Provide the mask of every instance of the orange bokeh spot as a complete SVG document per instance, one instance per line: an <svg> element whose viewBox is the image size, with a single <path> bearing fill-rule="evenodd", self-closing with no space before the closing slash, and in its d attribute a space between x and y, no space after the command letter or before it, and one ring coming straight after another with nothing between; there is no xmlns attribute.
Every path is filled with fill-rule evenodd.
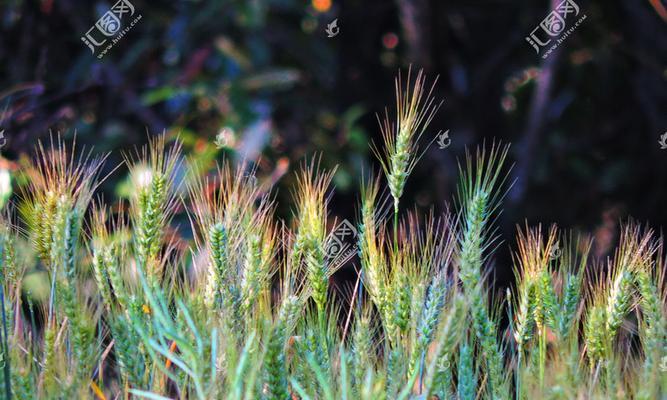
<svg viewBox="0 0 667 400"><path fill-rule="evenodd" d="M318 12L326 12L330 9L332 4L331 0L312 0L311 2L314 9Z"/></svg>

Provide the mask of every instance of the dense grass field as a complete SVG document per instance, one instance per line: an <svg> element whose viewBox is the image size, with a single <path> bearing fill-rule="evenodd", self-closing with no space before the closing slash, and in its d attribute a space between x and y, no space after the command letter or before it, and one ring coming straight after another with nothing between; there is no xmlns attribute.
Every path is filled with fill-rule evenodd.
<svg viewBox="0 0 667 400"><path fill-rule="evenodd" d="M22 171L30 182L16 203L8 205L0 223L1 391L6 398L293 399L663 399L667 383L665 259L663 238L646 226L625 222L613 257L595 260L590 251L593 238L549 227L520 225L514 257L515 289L495 297L489 261L501 240L493 228L508 186L507 144L485 143L462 158L457 198L449 213L420 215L401 199L405 185L427 142L427 128L440 103L431 97L431 87L422 74L397 79L395 108L380 118L384 143L373 146L383 173L367 178L359 193L359 212L354 222L356 254L331 252L336 224L328 215L327 203L334 171L321 171L317 159L303 163L293 193L294 223L288 224L274 217L271 189L260 185L249 168L224 162L216 171L199 171L195 160L183 159L178 142L156 136L146 148L127 153L126 161L112 173L128 168L134 185L130 204L105 205L96 195L105 159L56 138L37 148L33 163ZM48 299L36 304L25 290L25 268L35 256L48 277ZM187 209L195 239L186 245L173 238L171 219L177 206ZM350 293L335 292L329 280L340 267L352 262L359 275ZM176 173L186 167L189 177Z"/></svg>

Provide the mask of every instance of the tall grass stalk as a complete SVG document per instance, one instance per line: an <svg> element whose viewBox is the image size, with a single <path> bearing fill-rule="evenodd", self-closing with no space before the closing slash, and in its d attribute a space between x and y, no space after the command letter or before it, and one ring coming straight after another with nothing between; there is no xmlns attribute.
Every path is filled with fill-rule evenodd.
<svg viewBox="0 0 667 400"><path fill-rule="evenodd" d="M375 146L373 149L383 168L393 200L394 210L394 249L397 250L398 242L398 227L399 203L408 177L414 168L421 155L419 155L418 141L425 132L443 102L436 102L432 95L437 79L437 77L429 90L426 85L426 78L422 69L418 72L415 82L411 85L411 67L408 72L404 90L401 74L395 79L396 113L393 123L386 109L383 121L377 116L384 143L384 150L380 151Z"/></svg>
<svg viewBox="0 0 667 400"><path fill-rule="evenodd" d="M494 243L491 227L493 213L496 209L502 193L500 189L505 179L501 170L508 151L508 146L494 145L488 153L485 149L477 151L475 166L469 153L466 158L466 170L461 169L461 182L459 187L460 221L461 230L459 238L460 253L459 258L459 274L466 296L470 299L472 316L476 336L486 363L485 370L488 375L489 393L492 398L502 398L507 396L505 381L503 374L503 359L502 350L497 340L496 326L487 308L487 299L483 294L483 282L482 277L485 252Z"/></svg>

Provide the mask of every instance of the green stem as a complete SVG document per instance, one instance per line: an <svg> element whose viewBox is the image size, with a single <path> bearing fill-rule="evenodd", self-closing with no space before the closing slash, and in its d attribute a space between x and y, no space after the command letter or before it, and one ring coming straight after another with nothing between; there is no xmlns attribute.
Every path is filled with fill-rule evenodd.
<svg viewBox="0 0 667 400"><path fill-rule="evenodd" d="M515 385L516 393L516 397L515 395L516 400L520 400L521 398L521 360L522 350L521 346L518 346L517 363L515 375L515 379L516 381Z"/></svg>
<svg viewBox="0 0 667 400"><path fill-rule="evenodd" d="M539 343L539 368L540 386L543 390L544 382L544 376L546 356L546 331L545 326L542 326L540 330Z"/></svg>
<svg viewBox="0 0 667 400"><path fill-rule="evenodd" d="M394 222L393 227L394 235L394 255L396 256L398 252L398 223L399 203L399 199L395 197L394 202Z"/></svg>
<svg viewBox="0 0 667 400"><path fill-rule="evenodd" d="M8 337L6 321L5 305L4 294L4 289L2 284L0 284L0 305L2 308L2 324L1 339L2 351L4 358L4 377L5 395L8 400L12 399L11 383L10 360L9 350L8 343Z"/></svg>
<svg viewBox="0 0 667 400"><path fill-rule="evenodd" d="M325 312L324 307L320 307L319 303L317 306L318 320L319 329L321 338L324 338L326 334L326 327Z"/></svg>

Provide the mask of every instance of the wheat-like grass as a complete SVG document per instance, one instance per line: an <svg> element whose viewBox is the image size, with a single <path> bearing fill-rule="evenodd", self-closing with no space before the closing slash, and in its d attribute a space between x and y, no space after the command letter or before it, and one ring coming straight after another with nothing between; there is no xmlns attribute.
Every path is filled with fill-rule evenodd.
<svg viewBox="0 0 667 400"><path fill-rule="evenodd" d="M323 321L326 307L329 278L333 272L330 263L326 260L325 251L327 244L327 202L325 196L333 175L334 171L318 175L316 172L317 164L313 161L309 166L305 166L297 177L298 187L296 198L298 226L292 252L292 265L297 266L303 262L308 279L307 280L312 290L312 294L321 322Z"/></svg>
<svg viewBox="0 0 667 400"><path fill-rule="evenodd" d="M477 374L473 362L473 350L469 343L465 342L460 347L458 361L458 375L457 394L459 399L464 400L472 400L476 398L477 384Z"/></svg>
<svg viewBox="0 0 667 400"><path fill-rule="evenodd" d="M359 256L362 268L362 280L363 286L373 302L383 316L388 313L389 289L389 276L387 263L383 245L384 241L384 227L378 224L376 213L379 184L379 180L373 180L366 186L362 186L361 201L361 222L359 226ZM393 332L393 319L385 319L386 329Z"/></svg>
<svg viewBox="0 0 667 400"><path fill-rule="evenodd" d="M426 78L422 69L418 72L415 82L411 85L411 68L408 72L404 90L400 72L395 82L396 104L396 115L393 123L386 110L383 122L378 118L384 143L384 152L372 147L382 165L394 203L395 214L398 213L399 202L403 192L407 179L419 158L418 141L428 127L443 102L436 102L432 95L437 78L429 90L426 86Z"/></svg>
<svg viewBox="0 0 667 400"><path fill-rule="evenodd" d="M371 326L371 318L370 311L367 307L365 311L356 316L352 340L352 355L353 375L356 385L363 385L366 375L375 373L375 347L373 344L373 330Z"/></svg>
<svg viewBox="0 0 667 400"><path fill-rule="evenodd" d="M334 171L321 172L317 161L305 164L297 175L292 224L276 218L270 191L255 184L254 168L224 160L214 171L181 162L180 144L160 135L126 161L133 191L128 202L108 207L94 198L105 156L98 158L52 139L50 146L38 145L36 161L22 163L25 185L17 208L11 202L0 216L0 390L5 398L35 399L88 398L363 399L660 398L667 385L659 369L665 358L666 319L663 239L633 223L623 224L618 248L608 261L592 258L590 240L526 225L519 231L514 263L516 286L503 302L493 297L486 267L499 238L493 227L505 189L507 146L482 147L462 165L457 210L439 215L414 211L399 218L398 203L418 155L417 143L437 109L421 72L414 85L397 81L397 121L383 123L386 151L381 159L387 180L387 191L377 178L362 184L358 229L359 279L352 294L339 296L328 281L344 261L326 254L332 241L327 203ZM180 239L172 219L178 206L188 212L194 240ZM25 288L44 285L43 295L30 293ZM507 315L508 328L499 323ZM184 180L188 191L178 190Z"/></svg>
<svg viewBox="0 0 667 400"><path fill-rule="evenodd" d="M136 253L139 268L145 269L149 280L155 281L160 279L162 271L157 270L160 266L159 257L165 228L172 217L176 202L175 192L177 183L176 175L181 165L180 150L180 143L168 148L164 135L151 139L149 144L138 151L134 157L127 155L125 157L130 169L130 177L135 189L131 198L130 212L132 220L134 235L134 249Z"/></svg>
<svg viewBox="0 0 667 400"><path fill-rule="evenodd" d="M506 384L502 374L503 366L501 349L496 337L496 327L487 308L486 299L483 295L482 269L485 251L494 240L488 240L491 217L497 206L499 197L498 186L502 186L504 180L501 170L509 148L494 145L489 153L484 150L478 150L475 167L469 154L466 159L466 169L462 171L461 183L459 189L459 199L461 210L461 223L462 231L460 235L459 275L465 292L471 302L472 317L475 329L486 363L485 367L489 377L490 395L494 398L506 397Z"/></svg>
<svg viewBox="0 0 667 400"><path fill-rule="evenodd" d="M283 300L278 317L273 326L267 346L267 353L264 359L267 378L266 397L275 400L288 398L289 390L287 380L287 372L285 354L284 350L288 336L293 328L296 318L298 317L301 305L299 297L291 296Z"/></svg>

